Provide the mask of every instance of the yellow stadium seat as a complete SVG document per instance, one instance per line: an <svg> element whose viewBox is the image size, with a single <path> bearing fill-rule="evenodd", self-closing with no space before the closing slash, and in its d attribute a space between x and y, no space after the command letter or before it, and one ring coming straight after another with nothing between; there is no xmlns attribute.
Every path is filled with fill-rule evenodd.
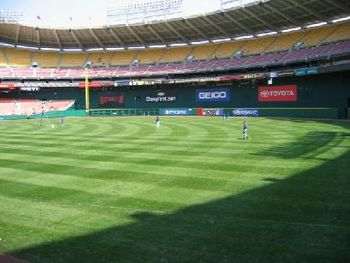
<svg viewBox="0 0 350 263"><path fill-rule="evenodd" d="M111 60L111 65L130 65L132 62L136 57L138 52L134 51L124 51L120 52L115 52L112 57Z"/></svg>
<svg viewBox="0 0 350 263"><path fill-rule="evenodd" d="M5 58L5 53L4 49L0 49L0 67L6 67L7 65L6 56Z"/></svg>
<svg viewBox="0 0 350 263"><path fill-rule="evenodd" d="M148 50L140 52L138 54L136 58L137 59L139 60L141 64L148 64L157 63L162 57L165 54L166 50L164 49L157 49L153 50Z"/></svg>
<svg viewBox="0 0 350 263"><path fill-rule="evenodd" d="M344 23L346 24L339 25L334 32L327 37L323 42L333 42L343 40L350 39L350 23Z"/></svg>
<svg viewBox="0 0 350 263"><path fill-rule="evenodd" d="M12 67L31 67L32 63L31 62L30 56L30 52L26 50L21 50L13 49L7 48L9 49L5 49L5 51L7 55L8 60L8 64Z"/></svg>
<svg viewBox="0 0 350 263"><path fill-rule="evenodd" d="M62 58L59 66L64 67L83 67L87 59L87 53L64 53L62 56Z"/></svg>
<svg viewBox="0 0 350 263"><path fill-rule="evenodd" d="M322 28L314 29L307 32L306 34L301 41L303 42L305 47L314 46L319 45L326 37L330 35L334 32L336 28L334 27L324 27Z"/></svg>
<svg viewBox="0 0 350 263"><path fill-rule="evenodd" d="M246 41L245 45L241 48L244 52L245 55L261 54L262 53L270 46L275 39L275 37L265 37L263 38L259 38L254 40Z"/></svg>
<svg viewBox="0 0 350 263"><path fill-rule="evenodd" d="M90 53L88 56L88 60L92 62L94 66L101 66L99 67L107 66L109 65L111 58L113 54L114 53L108 52L100 52L96 53Z"/></svg>
<svg viewBox="0 0 350 263"><path fill-rule="evenodd" d="M180 62L185 60L187 56L189 56L192 52L192 48L188 48L184 47L182 48L169 48L160 60L160 62L166 63L167 62Z"/></svg>
<svg viewBox="0 0 350 263"><path fill-rule="evenodd" d="M58 67L59 63L59 54L54 52L35 52L33 53L32 54L32 60L38 63L39 67Z"/></svg>
<svg viewBox="0 0 350 263"><path fill-rule="evenodd" d="M288 50L292 48L294 44L302 40L302 38L307 34L304 32L299 32L295 33L283 34L278 37L276 37L274 41L272 43L266 50L266 52L274 52L279 51Z"/></svg>
<svg viewBox="0 0 350 263"><path fill-rule="evenodd" d="M204 46L199 46L195 47L192 53L191 52L191 56L193 56L194 60L205 60L209 58L213 53L217 47L217 45L202 45Z"/></svg>
<svg viewBox="0 0 350 263"><path fill-rule="evenodd" d="M233 42L220 44L218 48L216 49L214 53L211 57L214 58L223 58L232 56L234 53L242 49L246 41L237 41Z"/></svg>

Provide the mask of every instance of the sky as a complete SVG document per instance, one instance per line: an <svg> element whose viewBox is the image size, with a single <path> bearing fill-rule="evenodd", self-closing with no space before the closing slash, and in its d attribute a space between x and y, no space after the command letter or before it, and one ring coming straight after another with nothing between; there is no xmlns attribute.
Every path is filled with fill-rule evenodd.
<svg viewBox="0 0 350 263"><path fill-rule="evenodd" d="M0 0L0 10L23 11L23 24L42 27L73 27L96 26L103 26L107 24L106 13L107 0ZM219 4L219 0L184 0L184 15L186 16L205 13L218 8ZM129 0L112 0L115 2L123 4L129 2ZM40 19L37 18L39 15Z"/></svg>

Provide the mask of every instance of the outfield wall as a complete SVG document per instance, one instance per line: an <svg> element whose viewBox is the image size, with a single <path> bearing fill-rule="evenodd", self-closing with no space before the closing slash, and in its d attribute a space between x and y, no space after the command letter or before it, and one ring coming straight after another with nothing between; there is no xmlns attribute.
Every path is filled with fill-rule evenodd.
<svg viewBox="0 0 350 263"><path fill-rule="evenodd" d="M266 80L247 80L220 85L204 84L198 85L187 84L147 86L118 87L97 89L90 89L90 106L92 109L105 108L143 109L190 108L224 108L228 109L237 108L259 108L264 116L310 117L325 117L330 118L337 117L344 118L349 115L347 108L349 108L348 101L350 97L350 71L333 73L295 77L288 77L273 79L273 86L296 86L297 99L288 101L267 101L259 100L260 92L259 87L264 86L269 90L271 86L267 85ZM45 90L43 89L39 92L23 92L1 95L23 98L48 99L76 99L76 109L83 109L85 105L84 89L72 88L56 88L58 89ZM226 97L211 98L211 94L215 93L226 92ZM311 109L309 108L324 108L322 109ZM206 90L210 93L207 97Z"/></svg>
<svg viewBox="0 0 350 263"><path fill-rule="evenodd" d="M273 86L290 85L296 85L297 89L297 99L294 101L259 101L259 86L266 86L266 80L262 81L256 81L248 80L219 86L209 85L195 85L151 86L147 87L139 86L124 88L115 88L110 91L110 96L124 98L123 103L100 105L101 98L109 96L108 92L100 91L92 91L91 108L98 108L102 107L151 109L156 108L254 108L267 108L260 113L267 116L310 117L336 117L345 118L348 106L347 104L350 97L350 81L348 77L349 72L294 77L289 77L274 79ZM228 99L198 100L198 91L228 91ZM318 109L307 110L304 108L332 108L333 110ZM153 99L163 97L167 100L157 102ZM338 109L336 113L334 109Z"/></svg>
<svg viewBox="0 0 350 263"><path fill-rule="evenodd" d="M127 116L131 115L136 116L153 116L157 115L170 116L222 116L226 115L231 116L258 117L289 117L312 118L337 118L338 114L338 110L335 108L224 108L172 108L150 109L144 108L146 109L94 109L90 111L90 116Z"/></svg>

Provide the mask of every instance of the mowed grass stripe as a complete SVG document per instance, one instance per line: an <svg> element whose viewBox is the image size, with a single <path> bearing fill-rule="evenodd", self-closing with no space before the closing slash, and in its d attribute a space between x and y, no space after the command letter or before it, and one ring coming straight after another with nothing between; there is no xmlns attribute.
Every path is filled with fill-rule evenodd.
<svg viewBox="0 0 350 263"><path fill-rule="evenodd" d="M5 222L8 224L16 224L34 228L41 231L45 230L46 228L59 234L68 234L71 230L81 234L90 231L98 229L101 227L107 227L112 224L117 220L124 223L129 223L133 221L131 215L141 210L129 209L125 209L113 207L100 207L88 206L84 203L79 204L75 203L71 204L59 203L48 203L39 201L26 200L0 196L0 200L4 203L0 217L0 221Z"/></svg>
<svg viewBox="0 0 350 263"><path fill-rule="evenodd" d="M145 173L153 173L167 175L185 175L190 178L193 175L199 174L207 180L213 183L216 181L221 184L219 181L215 180L216 177L220 178L222 176L226 179L237 174L247 172L247 173L262 174L272 174L276 171L270 164L263 167L253 167L248 163L242 165L224 166L193 164L189 163L185 165L179 164L178 167L174 161L171 166L168 162L157 161L153 162L142 159L141 163L134 160L122 161L92 161L77 159L70 159L62 157L57 157L43 156L35 158L30 158L29 155L13 153L8 153L1 156L0 161L5 165L11 161L23 159L27 163L38 164L38 168L47 166L48 168L53 167L68 166L68 168L96 169L104 171L124 171L137 172L141 171ZM286 167L278 167L280 174L288 175L288 173L293 172L293 169ZM199 177L197 181L202 181Z"/></svg>
<svg viewBox="0 0 350 263"><path fill-rule="evenodd" d="M57 175L64 174L83 180L83 178L88 178L105 179L106 183L111 180L116 181L128 182L132 183L137 182L141 182L147 186L159 186L179 188L194 190L198 190L220 192L227 192L232 193L234 189L240 189L242 190L249 189L252 185L249 179L239 178L236 181L234 177L230 179L217 179L215 176L202 178L195 176L171 174L166 174L159 170L155 173L152 169L149 171L139 172L137 167L134 173L128 169L124 169L115 171L115 168L110 170L115 174L107 176L103 176L103 174L108 172L108 170L98 170L89 168L84 171L82 168L76 166L74 167L68 167L68 169L64 171L60 171ZM51 173L56 168L51 165L43 165L41 160L36 160L38 161L34 167L31 167L33 163L20 169L13 167L13 168L24 172L29 171L42 171L43 175L46 172ZM257 176L252 174L252 178ZM262 185L264 182L262 179L261 181ZM6 162L12 162L7 160Z"/></svg>
<svg viewBox="0 0 350 263"><path fill-rule="evenodd" d="M44 155L48 157L53 156L75 159L97 161L136 160L140 159L144 161L149 161L151 165L153 160L161 161L165 161L171 164L176 161L177 163L194 163L193 159L198 163L212 164L214 165L217 163L235 166L239 163L241 164L250 162L249 157L254 158L258 163L259 167L269 166L263 161L266 161L266 156L260 155L251 156L243 154L237 155L241 151L238 149L233 150L228 154L224 153L218 154L210 154L206 152L201 152L197 155L183 151L184 152L174 151L159 151L147 152L142 149L137 150L137 151L129 149L118 149L118 151L112 153L106 149L102 150L90 149L79 152L79 155L71 153L71 150L65 147L48 147L44 149L37 149L33 150L33 147L28 145L19 145L6 144L3 142L0 144L1 148L0 153L5 154L10 153L17 153L26 154L30 156L37 156L39 157ZM305 160L299 159L293 160L293 163L289 163L289 168L298 168ZM307 161L312 164L318 165L320 161L311 159ZM288 154L287 150L274 151L283 154ZM284 167L283 162L276 167ZM217 152L221 151L217 148ZM335 144L333 147L337 147Z"/></svg>
<svg viewBox="0 0 350 263"><path fill-rule="evenodd" d="M143 208L152 211L152 207L157 211L171 211L182 206L180 204L172 202L154 201L149 201L142 198L130 197L121 197L117 198L114 196L103 194L93 194L81 191L67 189L56 187L41 186L32 184L15 182L6 180L0 179L0 195L2 196L26 200L63 203L68 202L67 198L72 202L78 202L83 199L83 203L94 205L102 205L117 207L134 208L138 209Z"/></svg>
<svg viewBox="0 0 350 263"><path fill-rule="evenodd" d="M193 162L193 158L201 159L199 161L215 164L216 162L220 162L224 165L234 164L252 158L259 162L267 157L263 154L252 154L249 152L246 154L240 154L243 150L238 149L222 152L220 147L210 149L207 151L198 151L198 155L193 152L186 152L184 148L180 151L169 146L169 151L161 150L156 146L151 149L145 147L143 148L119 148L115 147L113 152L105 148L101 149L96 149L93 147L89 147L74 154L72 152L72 148L64 146L53 144L44 148L38 147L34 148L35 144L23 144L12 146L12 143L1 142L0 145L2 148L1 152L5 154L11 154L16 153L40 156L43 154L49 154L46 156L74 158L74 157L94 161L115 161L116 159L123 160L123 159L132 161L133 159L144 158L145 160L149 159L151 160L157 158L159 161L166 160L171 164L172 160L179 161L184 163L189 162ZM274 150L274 152L278 152L288 157L289 149L285 147ZM260 162L258 165L264 166L264 163ZM302 160L296 160L296 162L302 162ZM300 152L303 149L299 148ZM321 147L317 147L321 150ZM246 148L245 151L249 151ZM270 152L268 149L265 150Z"/></svg>
<svg viewBox="0 0 350 263"><path fill-rule="evenodd" d="M250 153L256 149L265 146L268 150L271 146L266 142L258 145L252 142L252 145L237 145L233 142L227 141L221 142L222 148L217 147L218 142L206 142L205 145L199 146L197 145L202 142L197 141L191 142L192 141L183 140L180 145L173 144L168 142L155 139L145 141L133 142L128 142L116 140L109 140L103 143L99 143L99 147L93 144L93 139L73 143L67 142L65 143L57 139L33 140L25 139L20 143L25 146L30 146L39 148L50 148L55 147L60 148L65 147L66 144L69 144L71 148L75 148L83 150L89 150L93 149L98 150L106 150L115 151L122 150L145 151L149 152L173 150L177 152L183 152L183 154L199 154L207 152L219 154L232 154L233 152L246 153ZM5 140L1 143L4 145L10 145L18 142L17 138L12 140ZM233 141L240 142L236 137Z"/></svg>
<svg viewBox="0 0 350 263"><path fill-rule="evenodd" d="M16 182L22 182L39 186L57 187L72 190L76 190L94 194L104 194L119 197L136 196L148 200L159 200L159 196L165 196L162 198L168 202L173 202L187 204L192 204L214 198L222 197L231 193L233 189L225 191L224 189L218 191L189 188L182 188L176 185L170 184L167 186L160 181L152 184L144 181L136 180L132 181L124 180L108 180L108 187L106 180L91 178L85 178L83 179L79 177L60 174L55 174L27 171L26 175L22 175L23 170L9 169L3 169L4 173L0 175L0 179ZM239 183L235 182L236 188L240 187L249 189L247 185L244 187L244 183ZM261 185L269 183L267 182L262 182Z"/></svg>

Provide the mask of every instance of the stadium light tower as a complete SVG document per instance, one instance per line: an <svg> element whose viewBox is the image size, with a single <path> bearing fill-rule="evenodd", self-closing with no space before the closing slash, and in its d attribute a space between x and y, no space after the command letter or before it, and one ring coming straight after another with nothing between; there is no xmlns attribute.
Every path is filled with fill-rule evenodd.
<svg viewBox="0 0 350 263"><path fill-rule="evenodd" d="M87 61L85 65L85 108L86 112L89 112L90 108L89 88L89 70L92 66L92 62L91 61Z"/></svg>

